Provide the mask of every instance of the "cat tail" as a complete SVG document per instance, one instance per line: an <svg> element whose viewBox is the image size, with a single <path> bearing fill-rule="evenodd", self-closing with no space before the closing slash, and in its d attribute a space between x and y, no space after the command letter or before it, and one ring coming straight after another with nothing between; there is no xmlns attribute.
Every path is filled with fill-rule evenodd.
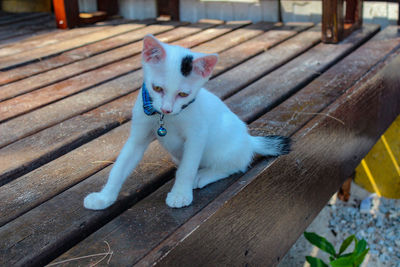
<svg viewBox="0 0 400 267"><path fill-rule="evenodd" d="M277 156L287 154L290 152L291 148L291 142L290 138L282 136L274 135L270 135L268 136L263 136L265 137L257 136L251 136L252 146L253 144L253 149L255 153L260 154L264 156Z"/></svg>

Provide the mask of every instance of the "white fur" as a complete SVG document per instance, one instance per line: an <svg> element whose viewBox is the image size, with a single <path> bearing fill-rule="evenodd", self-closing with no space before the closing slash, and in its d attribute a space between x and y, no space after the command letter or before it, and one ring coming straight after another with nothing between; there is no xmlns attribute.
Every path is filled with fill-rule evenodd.
<svg viewBox="0 0 400 267"><path fill-rule="evenodd" d="M167 109L172 112L164 116L164 126L168 132L166 136L160 138L156 133L159 126L159 115L147 116L143 111L141 92L139 94L132 112L132 126L130 136L117 159L110 173L109 179L101 191L89 194L84 201L84 206L89 209L97 210L106 208L115 202L123 183L140 161L147 147L156 138L170 154L178 166L175 182L165 201L168 206L178 208L190 205L193 199L192 188L201 188L211 183L237 172L245 172L255 153L277 155L275 148L270 149L261 139L248 134L246 125L217 97L202 87L209 78L210 73L205 77L194 71L186 78L180 72L181 58L187 54L191 54L197 62L201 62L200 70L205 64L201 60L208 55L193 52L181 47L158 43L166 52L166 57L159 62L147 62L143 59L144 82L153 100L153 106L158 110ZM153 84L165 88L164 94L157 93L151 89ZM194 102L182 111L181 106L196 98ZM188 97L177 97L178 92L191 93ZM153 38L149 41L154 42L154 38L148 35L146 38ZM155 50L158 56L161 51Z"/></svg>

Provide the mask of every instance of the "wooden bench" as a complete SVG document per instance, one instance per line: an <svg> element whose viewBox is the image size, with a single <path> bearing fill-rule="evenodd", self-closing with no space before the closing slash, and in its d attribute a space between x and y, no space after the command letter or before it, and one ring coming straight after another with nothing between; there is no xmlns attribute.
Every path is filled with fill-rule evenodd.
<svg viewBox="0 0 400 267"><path fill-rule="evenodd" d="M185 266L226 265L274 266L278 264L286 252L354 169L384 131L400 113L400 78L397 73L400 66L400 34L398 26L390 26L380 31L378 25L365 25L335 45L321 43L321 28L309 23L267 23L203 21L195 23L145 21L104 26L105 30L95 31L83 38L78 32L64 31L54 43L31 49L27 41L0 48L0 56L6 50L15 52L1 56L0 65L0 266L39 266L44 264L79 266L91 264L118 266L135 265ZM142 81L140 65L141 40L146 33L153 33L163 41L190 47L196 51L220 53L220 61L207 88L223 99L236 114L249 124L250 131L256 135L277 134L292 136L294 141L293 150L289 155L278 158L257 158L250 170L195 191L193 205L180 209L167 208L165 198L174 177L174 165L157 142L151 144L141 163L125 184L116 204L104 211L91 211L83 208L83 198L87 193L100 189L107 179L112 164L129 134L130 113Z"/></svg>

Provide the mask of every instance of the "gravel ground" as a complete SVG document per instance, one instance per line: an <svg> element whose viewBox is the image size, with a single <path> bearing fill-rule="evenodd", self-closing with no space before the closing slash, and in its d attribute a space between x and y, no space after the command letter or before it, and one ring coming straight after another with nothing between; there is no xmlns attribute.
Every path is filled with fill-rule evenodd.
<svg viewBox="0 0 400 267"><path fill-rule="evenodd" d="M342 241L351 234L355 234L358 239L364 238L368 243L370 250L362 266L367 267L400 267L400 199L388 199L371 194L353 183L351 189L351 196L348 202L343 202L336 198L336 193L331 199L321 212L307 229L308 232L314 232L327 238L335 247L338 250ZM295 267L300 266L309 266L305 261L305 256L309 255L319 257L323 259L327 264L329 261L327 255L311 245L302 235L294 245L281 262L280 267L291 266ZM353 245L348 249L352 251Z"/></svg>

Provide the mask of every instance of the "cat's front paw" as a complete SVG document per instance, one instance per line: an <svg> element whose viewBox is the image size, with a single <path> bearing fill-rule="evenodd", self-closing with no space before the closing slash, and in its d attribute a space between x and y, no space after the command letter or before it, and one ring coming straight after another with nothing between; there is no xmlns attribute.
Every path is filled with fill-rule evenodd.
<svg viewBox="0 0 400 267"><path fill-rule="evenodd" d="M166 203L169 207L174 208L179 208L187 206L191 204L193 199L193 194L192 190L182 191L184 192L176 191L173 190L167 194Z"/></svg>
<svg viewBox="0 0 400 267"><path fill-rule="evenodd" d="M115 199L109 197L105 194L100 192L95 192L86 196L84 200L84 206L86 209L97 210L102 210L107 208L112 205L115 201Z"/></svg>

